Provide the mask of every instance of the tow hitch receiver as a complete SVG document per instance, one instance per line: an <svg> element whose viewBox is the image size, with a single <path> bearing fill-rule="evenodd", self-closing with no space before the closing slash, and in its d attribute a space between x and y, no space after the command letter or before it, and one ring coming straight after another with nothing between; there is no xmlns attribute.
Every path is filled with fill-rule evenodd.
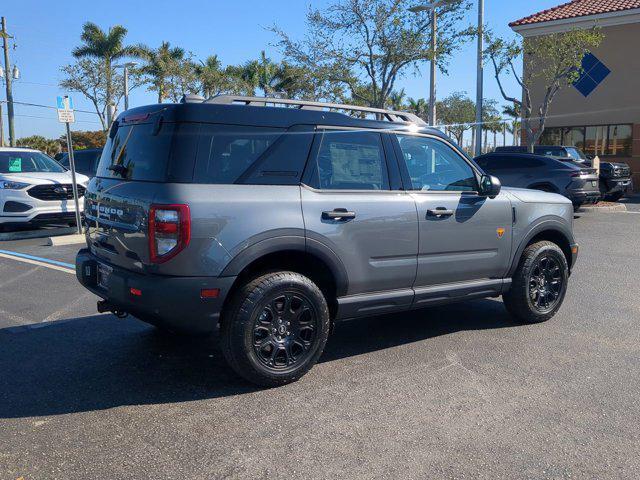
<svg viewBox="0 0 640 480"><path fill-rule="evenodd" d="M124 318L128 316L128 313L117 309L115 306L106 300L101 300L97 302L97 309L98 313L113 313L116 317L120 318Z"/></svg>

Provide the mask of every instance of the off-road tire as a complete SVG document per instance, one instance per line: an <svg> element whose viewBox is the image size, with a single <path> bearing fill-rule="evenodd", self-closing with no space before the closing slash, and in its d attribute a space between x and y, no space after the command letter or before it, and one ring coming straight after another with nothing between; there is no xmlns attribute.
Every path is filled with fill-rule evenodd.
<svg viewBox="0 0 640 480"><path fill-rule="evenodd" d="M540 241L526 247L520 259L519 264L513 276L511 288L503 296L504 304L509 313L518 321L524 323L537 323L546 321L553 317L562 305L566 293L569 269L565 255L557 244L549 241ZM560 269L560 277L562 281L557 300L554 306L547 311L541 311L536 308L530 294L530 282L532 278L532 274L538 260L547 255L553 258L557 263Z"/></svg>
<svg viewBox="0 0 640 480"><path fill-rule="evenodd" d="M242 377L252 383L266 387L281 386L298 380L313 367L323 352L330 330L330 316L326 300L320 289L308 278L298 273L285 271L268 273L251 280L237 289L222 316L220 335L221 350L232 369ZM278 369L265 365L255 349L255 334L258 318L278 295L290 295L292 291L294 296L303 297L317 317L314 321L317 326L313 340L300 363Z"/></svg>

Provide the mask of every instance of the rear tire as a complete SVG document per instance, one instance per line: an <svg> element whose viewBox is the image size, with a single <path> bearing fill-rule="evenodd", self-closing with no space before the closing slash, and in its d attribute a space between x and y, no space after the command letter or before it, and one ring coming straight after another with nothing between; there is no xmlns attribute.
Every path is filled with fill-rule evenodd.
<svg viewBox="0 0 640 480"><path fill-rule="evenodd" d="M604 196L604 200L611 202L616 202L620 200L624 195L624 193L622 192L616 192L616 193Z"/></svg>
<svg viewBox="0 0 640 480"><path fill-rule="evenodd" d="M265 274L248 282L240 287L223 313L220 335L221 349L227 361L234 371L250 382L261 386L272 387L283 385L296 381L311 369L323 352L330 330L330 318L326 299L320 290L309 278L294 272L275 272Z"/></svg>
<svg viewBox="0 0 640 480"><path fill-rule="evenodd" d="M549 241L540 241L528 246L524 251L512 280L511 289L503 295L504 304L509 313L519 321L523 323L536 323L543 322L553 317L562 305L566 292L569 273L568 263L564 254L557 244Z"/></svg>

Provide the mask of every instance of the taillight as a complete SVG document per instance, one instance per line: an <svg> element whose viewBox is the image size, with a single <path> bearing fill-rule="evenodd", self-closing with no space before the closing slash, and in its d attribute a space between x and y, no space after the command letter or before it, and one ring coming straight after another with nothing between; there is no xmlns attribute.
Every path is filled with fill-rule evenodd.
<svg viewBox="0 0 640 480"><path fill-rule="evenodd" d="M190 211L188 205L180 204L174 205L151 205L149 213L149 220L148 224L149 230L149 242L150 260L154 263L162 263L167 261L172 258L185 248L189 243L191 234L190 227Z"/></svg>

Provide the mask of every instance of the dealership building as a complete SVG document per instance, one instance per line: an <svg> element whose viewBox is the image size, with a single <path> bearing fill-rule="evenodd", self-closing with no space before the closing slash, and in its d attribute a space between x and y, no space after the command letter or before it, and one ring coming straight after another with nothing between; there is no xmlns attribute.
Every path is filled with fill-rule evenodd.
<svg viewBox="0 0 640 480"><path fill-rule="evenodd" d="M640 190L640 0L575 0L534 14L511 23L510 27L525 38L567 31L578 28L600 28L604 38L600 46L584 57L582 76L570 87L559 90L551 105L541 143L576 146L589 155L598 155L602 160L626 162L631 166L636 191ZM543 96L544 85L532 86L532 105L539 105ZM525 58L525 76L527 67Z"/></svg>

